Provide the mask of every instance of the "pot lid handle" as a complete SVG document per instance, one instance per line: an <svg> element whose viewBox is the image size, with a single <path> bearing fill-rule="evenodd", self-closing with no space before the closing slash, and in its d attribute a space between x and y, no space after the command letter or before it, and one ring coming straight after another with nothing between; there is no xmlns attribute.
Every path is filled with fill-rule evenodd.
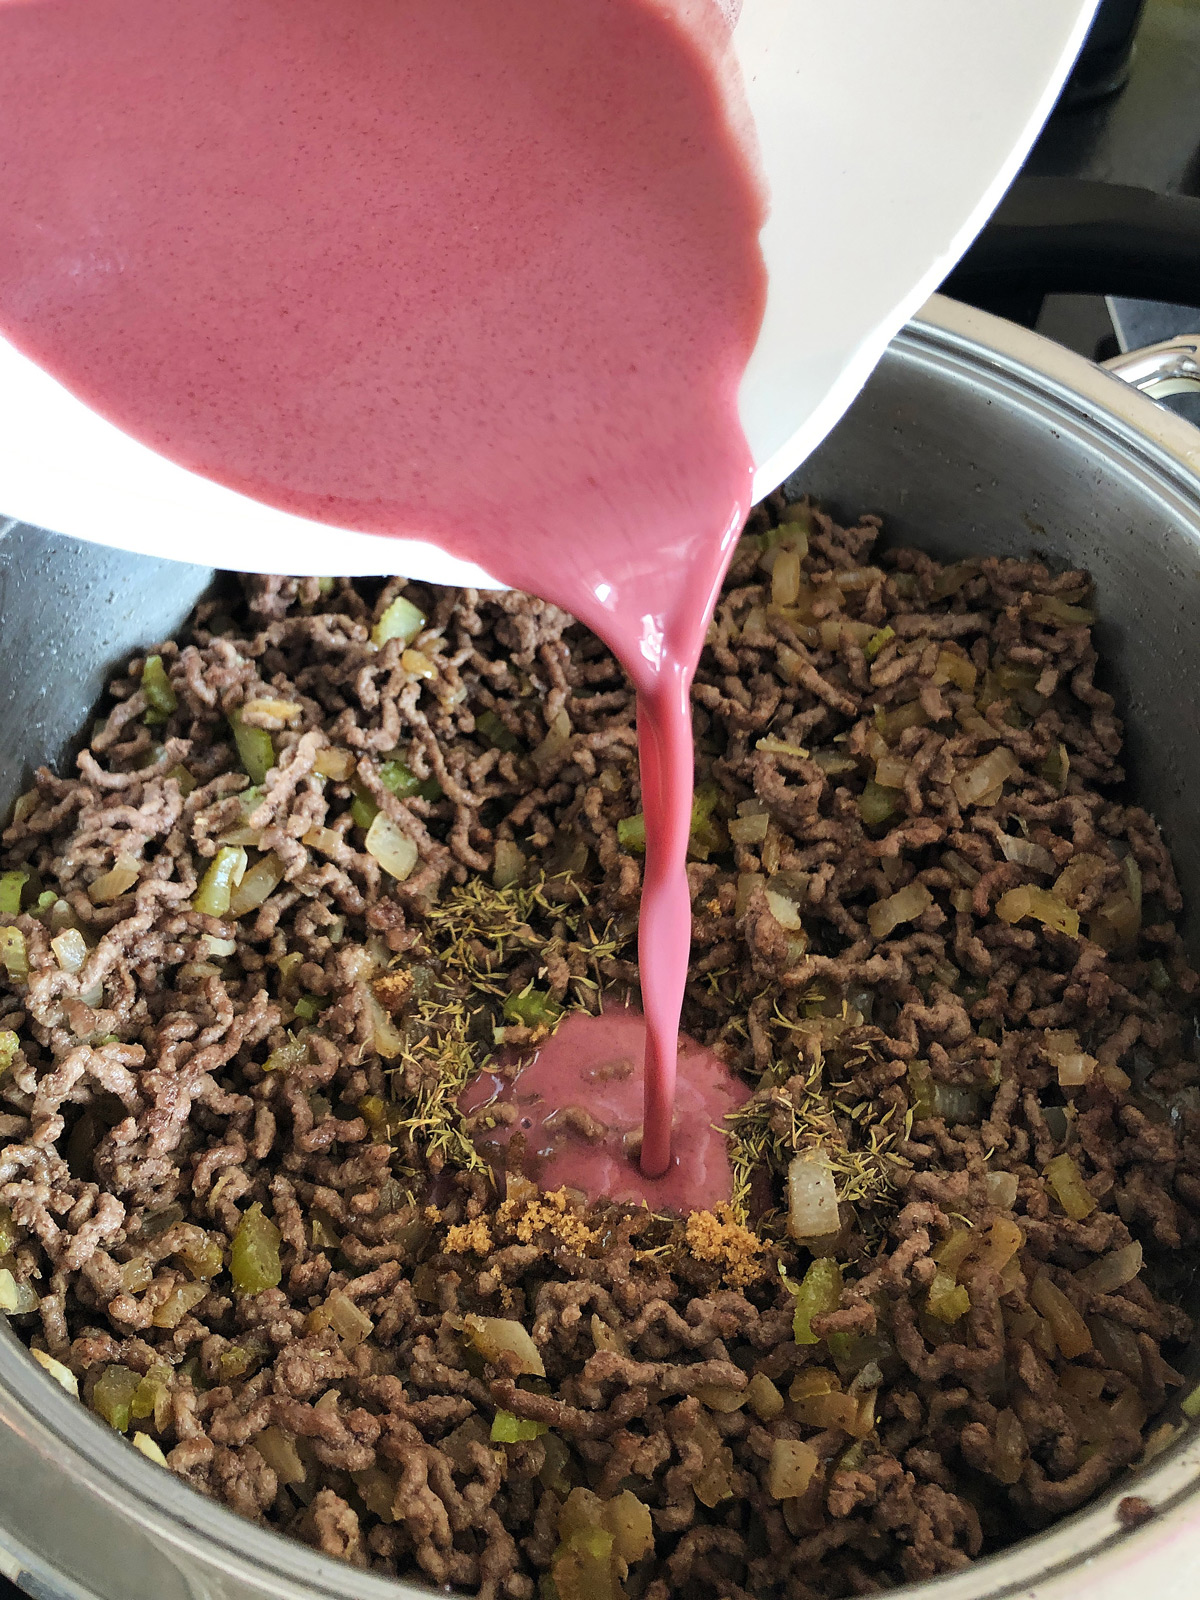
<svg viewBox="0 0 1200 1600"><path fill-rule="evenodd" d="M1103 368L1150 398L1161 399L1174 394L1200 391L1200 334L1183 334L1155 344L1121 354L1103 363Z"/></svg>

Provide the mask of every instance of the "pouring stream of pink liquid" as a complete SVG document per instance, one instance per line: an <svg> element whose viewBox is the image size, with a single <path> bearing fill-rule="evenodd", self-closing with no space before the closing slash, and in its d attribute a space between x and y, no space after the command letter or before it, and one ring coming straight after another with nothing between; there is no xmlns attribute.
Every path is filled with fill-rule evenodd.
<svg viewBox="0 0 1200 1600"><path fill-rule="evenodd" d="M730 127L715 65L721 39L715 8L706 39L644 0L211 0L193 7L152 0L0 0L0 47L9 115L0 131L0 331L111 420L172 459L263 501L346 528L430 537L512 585L558 603L600 634L636 684L647 848L638 952L647 1032L643 1169L653 1176L668 1167L678 1024L691 943L685 866L693 772L689 688L716 593L749 504L752 465L737 416L737 388L758 332L766 286L758 242L762 197Z"/></svg>

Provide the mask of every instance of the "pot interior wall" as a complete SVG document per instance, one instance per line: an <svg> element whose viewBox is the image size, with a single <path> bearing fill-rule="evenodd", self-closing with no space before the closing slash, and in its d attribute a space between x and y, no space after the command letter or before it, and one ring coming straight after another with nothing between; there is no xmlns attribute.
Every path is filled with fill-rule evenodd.
<svg viewBox="0 0 1200 1600"><path fill-rule="evenodd" d="M179 562L154 560L0 520L0 668L5 689L0 705L0 814L4 815L37 766L47 762L59 771L100 696L111 668L142 646L162 640L178 629L212 578L211 569Z"/></svg>

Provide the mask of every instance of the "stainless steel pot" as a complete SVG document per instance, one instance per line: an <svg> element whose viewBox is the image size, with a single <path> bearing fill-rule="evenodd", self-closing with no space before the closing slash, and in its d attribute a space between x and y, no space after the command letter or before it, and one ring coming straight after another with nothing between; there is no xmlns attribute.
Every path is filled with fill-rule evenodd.
<svg viewBox="0 0 1200 1600"><path fill-rule="evenodd" d="M1108 679L1128 722L1128 763L1134 790L1157 814L1173 850L1189 904L1200 906L1200 838L1194 825L1200 776L1200 433L1093 365L1020 329L949 301L934 301L896 341L844 422L792 482L833 507L883 512L891 539L917 541L937 555L1043 553L1050 562L1088 567L1097 583ZM6 1329L0 1335L0 1567L41 1600L390 1600L427 1591L352 1571L216 1507L152 1464L62 1393ZM0 710L0 801L9 802L33 764L65 753L116 659L176 628L211 578L208 569L144 560L11 524L0 536L0 612L10 695ZM1130 1600L1130 1587L1156 1586L1156 1600L1193 1600L1200 1566L1200 1434L1192 1434L1136 1476L1136 1491L1158 1507L1157 1519L1134 1532L1121 1532L1115 1510L1131 1479L1053 1530L945 1580L905 1593L913 1600L994 1600L1017 1594L1032 1600ZM1154 383L1143 361L1137 381Z"/></svg>

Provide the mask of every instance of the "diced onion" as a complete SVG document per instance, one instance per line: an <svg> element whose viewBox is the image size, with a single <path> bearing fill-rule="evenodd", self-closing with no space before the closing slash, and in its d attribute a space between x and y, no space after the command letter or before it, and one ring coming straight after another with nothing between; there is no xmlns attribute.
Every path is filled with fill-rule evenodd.
<svg viewBox="0 0 1200 1600"><path fill-rule="evenodd" d="M335 830L321 826L310 829L302 837L301 841L306 847L318 850L322 853L331 856L336 855L345 842L343 836Z"/></svg>
<svg viewBox="0 0 1200 1600"><path fill-rule="evenodd" d="M412 649L405 649L401 656L401 668L412 677L421 680L428 680L437 676L437 670L433 662L423 652Z"/></svg>
<svg viewBox="0 0 1200 1600"><path fill-rule="evenodd" d="M89 886L88 894L94 905L106 904L117 899L137 882L140 872L139 863L126 853L119 853L112 869L99 877Z"/></svg>
<svg viewBox="0 0 1200 1600"><path fill-rule="evenodd" d="M146 1433L139 1431L132 1435L131 1442L145 1457L156 1464L164 1467L168 1465L166 1457L158 1443Z"/></svg>
<svg viewBox="0 0 1200 1600"><path fill-rule="evenodd" d="M998 835L998 843L1003 854L1008 861L1030 869L1048 874L1054 872L1057 864L1050 852L1043 847L1023 837L1002 834Z"/></svg>
<svg viewBox="0 0 1200 1600"><path fill-rule="evenodd" d="M1045 1167L1045 1175L1052 1190L1066 1214L1076 1221L1082 1221L1096 1208L1097 1202L1084 1183L1081 1173L1073 1157L1065 1153L1053 1158Z"/></svg>
<svg viewBox="0 0 1200 1600"><path fill-rule="evenodd" d="M304 1483L306 1471L293 1437L278 1427L272 1426L259 1433L251 1442L266 1463L272 1470L281 1485L291 1485Z"/></svg>
<svg viewBox="0 0 1200 1600"><path fill-rule="evenodd" d="M765 896L767 907L775 921L786 930L798 931L803 927L800 915L794 901L771 889L767 889Z"/></svg>
<svg viewBox="0 0 1200 1600"><path fill-rule="evenodd" d="M78 1379L74 1373L64 1364L40 1349L32 1348L30 1352L33 1357L54 1380L67 1392L75 1398L79 1397Z"/></svg>
<svg viewBox="0 0 1200 1600"><path fill-rule="evenodd" d="M1009 1172L990 1172L986 1174L985 1183L988 1201L998 1209L1008 1211L1014 1207L1018 1198L1019 1182L1016 1174Z"/></svg>
<svg viewBox="0 0 1200 1600"><path fill-rule="evenodd" d="M939 652L933 676L933 684L938 685L952 683L959 689L969 692L975 689L977 678L977 669L967 656L959 650L943 646Z"/></svg>
<svg viewBox="0 0 1200 1600"><path fill-rule="evenodd" d="M314 768L317 773L338 782L344 782L350 779L356 770L356 758L351 751L334 747L321 750L315 758Z"/></svg>
<svg viewBox="0 0 1200 1600"><path fill-rule="evenodd" d="M819 1458L811 1446L799 1440L777 1438L773 1443L766 1473L766 1486L768 1494L776 1500L796 1499L804 1495L819 1465Z"/></svg>
<svg viewBox="0 0 1200 1600"><path fill-rule="evenodd" d="M523 879L527 864L527 858L515 841L501 838L496 841L493 860L493 882L496 888L503 889L519 882Z"/></svg>
<svg viewBox="0 0 1200 1600"><path fill-rule="evenodd" d="M997 914L1002 921L1012 924L1031 917L1048 927L1071 937L1077 937L1079 932L1079 916L1056 893L1033 886L1023 885L1008 891L1001 897L996 907Z"/></svg>
<svg viewBox="0 0 1200 1600"><path fill-rule="evenodd" d="M361 991L365 997L365 1003L372 1022L374 1049L384 1060L391 1060L401 1054L404 1048L404 1040L395 1028L389 1015L371 990L364 986Z"/></svg>
<svg viewBox="0 0 1200 1600"><path fill-rule="evenodd" d="M883 788L902 789L909 770L909 763L900 757L890 753L877 760L875 772L875 782Z"/></svg>
<svg viewBox="0 0 1200 1600"><path fill-rule="evenodd" d="M560 709L550 723L548 732L532 753L531 758L540 773L550 768L569 750L572 733L572 724L565 709Z"/></svg>
<svg viewBox="0 0 1200 1600"><path fill-rule="evenodd" d="M923 884L914 881L892 895L876 902L868 911L868 921L872 935L878 939L887 938L898 925L919 918L933 903L933 896Z"/></svg>
<svg viewBox="0 0 1200 1600"><path fill-rule="evenodd" d="M998 791L1005 781L1020 774L1021 768L1011 749L1004 745L999 745L965 772L957 775L953 781L954 791L960 805L964 806L981 802L994 790Z"/></svg>
<svg viewBox="0 0 1200 1600"><path fill-rule="evenodd" d="M284 878L285 863L273 852L267 854L245 872L240 883L231 896L228 912L229 916L236 919L246 915L264 902Z"/></svg>
<svg viewBox="0 0 1200 1600"><path fill-rule="evenodd" d="M377 647L381 647L392 639L400 639L404 645L410 645L425 626L426 618L414 604L403 596L398 596L385 609L371 631L371 642Z"/></svg>
<svg viewBox="0 0 1200 1600"><path fill-rule="evenodd" d="M233 955L237 949L236 940L219 938L208 934L203 934L199 942L208 958L223 958Z"/></svg>
<svg viewBox="0 0 1200 1600"><path fill-rule="evenodd" d="M463 1323L463 1332L468 1341L483 1359L493 1365L498 1365L503 1357L511 1357L511 1361L505 1363L519 1375L545 1377L545 1369L541 1355L524 1325L514 1319L508 1319L467 1315Z"/></svg>
<svg viewBox="0 0 1200 1600"><path fill-rule="evenodd" d="M840 1226L837 1192L833 1172L828 1159L819 1151L810 1151L797 1156L788 1167L789 1233L798 1241L822 1237L837 1232Z"/></svg>
<svg viewBox="0 0 1200 1600"><path fill-rule="evenodd" d="M88 948L81 932L74 927L65 930L50 941L59 969L67 973L77 973L87 960Z"/></svg>
<svg viewBox="0 0 1200 1600"><path fill-rule="evenodd" d="M1135 1239L1129 1244L1107 1254L1075 1273L1075 1281L1092 1294L1109 1294L1133 1280L1140 1273L1143 1263L1143 1252L1141 1243Z"/></svg>
<svg viewBox="0 0 1200 1600"><path fill-rule="evenodd" d="M771 571L772 583L772 604L776 606L790 606L796 603L800 593L801 575L801 559L797 550L782 547L778 552Z"/></svg>
<svg viewBox="0 0 1200 1600"><path fill-rule="evenodd" d="M1044 1270L1035 1276L1030 1289L1030 1298L1036 1308L1048 1321L1061 1353L1069 1360L1093 1350L1093 1340L1085 1322L1068 1298Z"/></svg>
<svg viewBox="0 0 1200 1600"><path fill-rule="evenodd" d="M770 820L766 812L731 819L727 826L732 841L737 844L748 845L761 843L766 837Z"/></svg>
<svg viewBox="0 0 1200 1600"><path fill-rule="evenodd" d="M395 879L402 882L409 877L418 860L418 851L415 842L398 827L384 812L380 811L375 817L367 832L365 846L368 853Z"/></svg>
<svg viewBox="0 0 1200 1600"><path fill-rule="evenodd" d="M1011 1409L1005 1408L999 1412L996 1418L994 1435L995 1447L993 1458L992 1474L1003 1485L1015 1485L1020 1479L1028 1452L1028 1441L1022 1424Z"/></svg>
<svg viewBox="0 0 1200 1600"><path fill-rule="evenodd" d="M941 860L942 864L957 877L970 889L980 881L980 873L957 852L951 850L943 853Z"/></svg>
<svg viewBox="0 0 1200 1600"><path fill-rule="evenodd" d="M241 709L243 714L252 713L287 723L297 720L302 716L302 707L296 703L276 698L256 698L244 703Z"/></svg>
<svg viewBox="0 0 1200 1600"><path fill-rule="evenodd" d="M785 1405L783 1396L774 1382L763 1373L755 1373L751 1376L746 1392L748 1404L761 1421L771 1421L783 1412Z"/></svg>

